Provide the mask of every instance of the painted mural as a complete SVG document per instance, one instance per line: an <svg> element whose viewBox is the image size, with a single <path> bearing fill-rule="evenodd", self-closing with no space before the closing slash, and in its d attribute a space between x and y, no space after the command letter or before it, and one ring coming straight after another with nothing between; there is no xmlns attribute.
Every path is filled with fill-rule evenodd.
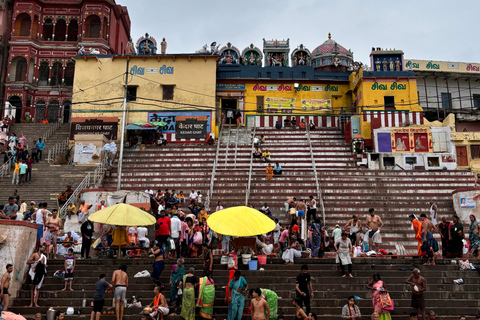
<svg viewBox="0 0 480 320"><path fill-rule="evenodd" d="M241 56L242 54L242 64L247 65L262 65L263 54L261 53L260 49L251 44L251 45L243 50Z"/></svg>
<svg viewBox="0 0 480 320"><path fill-rule="evenodd" d="M292 66L310 66L311 64L311 54L309 50L305 48L304 47L302 43L301 45L297 47L298 48L294 50L291 55L292 62Z"/></svg>
<svg viewBox="0 0 480 320"><path fill-rule="evenodd" d="M429 128L391 128L391 146L392 152L396 152L400 153L402 152L429 153L433 152L433 147L432 136L431 132Z"/></svg>
<svg viewBox="0 0 480 320"><path fill-rule="evenodd" d="M137 45L136 43L137 50L137 54L140 55L152 55L156 54L157 48L157 44L156 40L147 33L142 37L137 40Z"/></svg>
<svg viewBox="0 0 480 320"><path fill-rule="evenodd" d="M220 64L231 65L235 65L240 64L240 53L238 49L236 47L232 46L230 42L225 46L226 47L221 48L219 53L220 57L219 65Z"/></svg>

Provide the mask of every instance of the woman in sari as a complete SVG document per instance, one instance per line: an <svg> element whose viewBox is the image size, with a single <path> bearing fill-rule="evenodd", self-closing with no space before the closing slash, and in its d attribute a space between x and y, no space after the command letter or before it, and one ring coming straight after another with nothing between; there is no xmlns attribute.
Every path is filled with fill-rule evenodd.
<svg viewBox="0 0 480 320"><path fill-rule="evenodd" d="M471 223L469 229L470 251L472 255L478 257L476 258L480 258L480 241L479 236L480 226L477 220L476 219L475 215L471 214L470 219Z"/></svg>
<svg viewBox="0 0 480 320"><path fill-rule="evenodd" d="M273 175L274 175L273 170L273 168L271 164L270 163L267 165L266 172L266 177L268 180L272 179Z"/></svg>
<svg viewBox="0 0 480 320"><path fill-rule="evenodd" d="M268 289L260 289L261 291L261 297L265 299L270 309L270 318L268 319L277 319L278 305L278 298L277 294L273 291Z"/></svg>
<svg viewBox="0 0 480 320"><path fill-rule="evenodd" d="M160 277L164 269L164 252L162 248L161 249L161 245L156 242L155 243L154 248L151 249L151 254L155 256L155 261L153 265L153 270L151 274L151 277L156 286L163 288L163 285L161 281L160 282Z"/></svg>
<svg viewBox="0 0 480 320"><path fill-rule="evenodd" d="M194 274L194 268L190 268L188 274L184 275L182 280L179 285L182 286L183 294L181 314L179 315L186 320L195 320L195 288L198 284L197 278Z"/></svg>
<svg viewBox="0 0 480 320"><path fill-rule="evenodd" d="M446 259L447 254L447 250L449 245L449 228L454 225L450 222L448 222L445 216L442 216L442 221L438 226L439 232L440 230L442 245L442 257Z"/></svg>
<svg viewBox="0 0 480 320"><path fill-rule="evenodd" d="M199 314L202 318L207 319L212 319L213 315L213 307L215 296L215 289L214 282L211 276L210 272L206 271L204 277L199 279L199 296L197 302L197 307L201 307Z"/></svg>
<svg viewBox="0 0 480 320"><path fill-rule="evenodd" d="M463 229L463 225L461 224L457 215L453 215L453 226L449 230L449 241L450 241L448 249L448 258L462 258L463 254L463 243L462 241L464 236Z"/></svg>
<svg viewBox="0 0 480 320"><path fill-rule="evenodd" d="M386 287L383 281L382 281L379 273L374 273L373 278L366 287L372 290L372 301L373 305L374 313L379 314L377 319L382 320L391 320L391 316L388 310L383 309L381 301L381 295L387 291Z"/></svg>
<svg viewBox="0 0 480 320"><path fill-rule="evenodd" d="M172 275L170 281L171 286L170 295L170 305L174 305L179 287L179 285L183 278L185 274L185 269L183 265L184 263L184 259L177 259L177 264L173 266L172 271Z"/></svg>
<svg viewBox="0 0 480 320"><path fill-rule="evenodd" d="M319 255L320 248L322 241L322 236L321 231L322 225L320 222L319 218L316 218L314 223L311 224L310 230L312 233L312 237L311 250L312 248L311 256L314 257L318 257ZM323 256L323 253L320 255Z"/></svg>
<svg viewBox="0 0 480 320"><path fill-rule="evenodd" d="M229 295L230 301L228 311L228 320L241 320L245 303L245 299L244 295L247 291L248 287L246 280L241 276L241 272L237 269L234 274L234 278L230 281L229 286Z"/></svg>

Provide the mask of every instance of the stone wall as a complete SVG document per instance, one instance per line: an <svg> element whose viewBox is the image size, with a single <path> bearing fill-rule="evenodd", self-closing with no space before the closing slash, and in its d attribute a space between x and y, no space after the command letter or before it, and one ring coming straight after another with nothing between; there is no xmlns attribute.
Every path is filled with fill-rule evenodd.
<svg viewBox="0 0 480 320"><path fill-rule="evenodd" d="M6 241L0 244L0 277L5 273L7 264L14 264L14 270L11 275L12 279L9 291L12 296L12 298L15 297L22 284L25 280L29 269L29 267L26 263L30 256L33 252L35 247L37 230L37 225L23 221L12 221L0 220L0 235L6 236Z"/></svg>
<svg viewBox="0 0 480 320"><path fill-rule="evenodd" d="M480 195L480 188L473 188L469 189L456 190L452 195L454 208L456 213L460 218L463 223L470 225L469 215L474 214L478 220L480 217L480 199L473 200L474 197ZM474 204L475 208L465 208L465 206L462 207L461 203L462 199L466 199L466 202L470 202L470 204Z"/></svg>

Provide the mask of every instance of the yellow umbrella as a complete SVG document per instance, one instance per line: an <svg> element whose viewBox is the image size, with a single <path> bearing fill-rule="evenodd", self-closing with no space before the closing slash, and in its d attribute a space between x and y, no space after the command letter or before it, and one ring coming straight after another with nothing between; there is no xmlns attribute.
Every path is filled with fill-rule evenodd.
<svg viewBox="0 0 480 320"><path fill-rule="evenodd" d="M87 219L93 222L116 226L146 226L155 224L156 220L152 215L140 209L130 205L121 203L106 208L98 211L90 215Z"/></svg>
<svg viewBox="0 0 480 320"><path fill-rule="evenodd" d="M248 237L267 233L271 231L275 228L275 222L262 213L252 208L243 206L239 206L237 207L233 207L215 212L209 217L207 221L210 228L219 234L238 237Z"/></svg>

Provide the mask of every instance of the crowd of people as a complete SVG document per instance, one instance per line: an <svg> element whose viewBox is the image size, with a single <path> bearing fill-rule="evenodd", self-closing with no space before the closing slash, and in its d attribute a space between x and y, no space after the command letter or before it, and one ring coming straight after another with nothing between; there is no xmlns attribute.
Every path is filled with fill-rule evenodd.
<svg viewBox="0 0 480 320"><path fill-rule="evenodd" d="M64 291L74 291L73 283L77 248L81 245L80 259L90 258L91 247L96 258L105 248L126 247L121 254L129 258L146 257L149 253L154 261L151 276L154 288L154 298L144 311L144 315L157 319L163 318L174 308L181 310L180 315L188 320L194 320L196 307L200 308L199 315L206 319L212 319L215 291L213 254L215 250L227 255L233 248L232 237L218 234L208 227L209 213L204 206L201 191L192 190L186 197L182 191L168 190L154 192L149 187L145 192L149 194L152 202L157 204L158 215L153 238L146 227L95 225L87 219L90 213L106 207L104 200L91 211L92 205L81 200L78 211L74 203L70 204L66 220L77 215L80 226L80 234L73 232L60 234L63 224L56 208L49 211L47 203L36 204L31 201L29 208L15 189L8 203L1 208L0 219L25 220L39 224L35 251L27 262L30 267L29 274L32 282L31 307L38 306L39 292L46 274L47 259L56 259L58 254L64 255ZM285 218L287 223L283 225L275 218L275 229L267 234L256 236L255 254L280 256L286 264L294 264L300 258L322 258L327 251L335 252L338 266L342 277L353 277L352 257L371 252L376 255L388 254L380 248L382 241L380 233L385 224L372 207L366 216L364 226L356 213L343 226L337 225L330 230L324 226L317 215L317 203L312 195L307 199L288 198L285 202ZM434 264L433 254L438 248L432 234L440 232L444 256L457 258L462 256L463 227L456 215L450 223L444 215L440 224L431 221L437 218L437 209L432 202L430 221L423 213L418 220L415 216L409 216L419 245L419 254L427 259L426 264ZM126 267L122 266L113 276L110 284L106 282L105 275L101 275L95 289L93 319L99 319L102 310L105 291L113 285L117 311L117 319L121 320L128 281ZM232 270L226 292L226 298L229 303L229 320L241 319L248 283L238 270ZM273 319L277 313L276 293L266 288L255 288L250 290L250 311L255 320ZM314 296L307 265L303 267L296 281L296 297L292 304L296 307L296 317L311 320L317 318L311 311L310 300ZM425 319L425 302L423 294L426 288L426 283L416 268L407 282L412 286L412 307ZM372 318L389 319L388 311L380 301L387 289L379 274L375 274L368 286L372 291L374 311ZM169 297L161 295L165 287L160 278L165 268L165 259L178 259L171 271ZM478 241L479 224L472 214L469 237L472 254L478 255ZM360 309L350 297L342 310L342 316L346 319L360 318ZM204 270L185 269L185 258L202 258ZM65 204L63 196L69 197L74 190L69 185L59 198L59 205ZM8 291L10 271L8 266L2 282ZM268 216L273 216L266 202L259 210ZM8 294L4 293L1 298L8 308ZM218 201L215 211L223 210L222 202ZM202 277L196 278L201 271ZM94 233L99 241L95 241Z"/></svg>

